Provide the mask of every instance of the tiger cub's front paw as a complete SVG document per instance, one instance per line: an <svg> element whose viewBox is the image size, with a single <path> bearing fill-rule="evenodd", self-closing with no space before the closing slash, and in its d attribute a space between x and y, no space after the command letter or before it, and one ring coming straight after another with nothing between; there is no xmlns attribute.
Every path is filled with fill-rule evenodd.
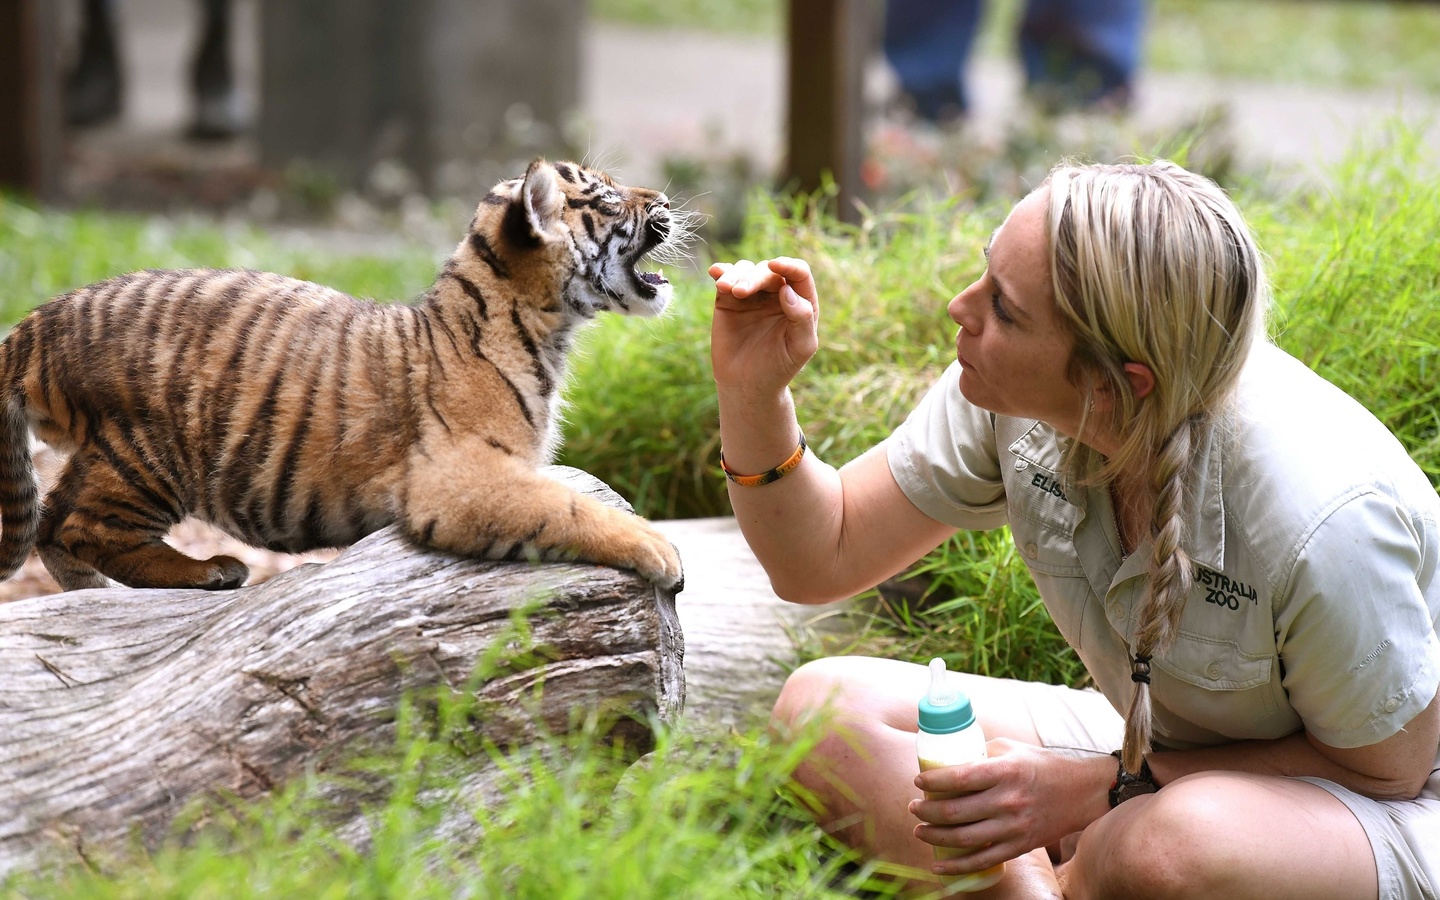
<svg viewBox="0 0 1440 900"><path fill-rule="evenodd" d="M683 589L683 570L679 553L669 540L644 519L628 514L623 514L627 540L616 564L622 567L632 569L659 587L678 591Z"/></svg>

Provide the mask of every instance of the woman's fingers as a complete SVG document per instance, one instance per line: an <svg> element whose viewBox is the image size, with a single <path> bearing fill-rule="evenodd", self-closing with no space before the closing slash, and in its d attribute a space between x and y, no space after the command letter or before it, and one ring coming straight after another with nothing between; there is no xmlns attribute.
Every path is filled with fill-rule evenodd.
<svg viewBox="0 0 1440 900"><path fill-rule="evenodd" d="M748 260L740 260L733 263L715 263L707 271L715 281L717 289L740 299L763 293L777 293L788 284L808 303L814 304L815 291L808 265L800 260L785 258L755 262Z"/></svg>
<svg viewBox="0 0 1440 900"><path fill-rule="evenodd" d="M989 766L977 763L967 763L929 769L919 774L915 780L916 787L925 792L934 794L971 793L989 788L998 782L993 772L988 772Z"/></svg>
<svg viewBox="0 0 1440 900"><path fill-rule="evenodd" d="M799 295L797 291L787 283L779 289L779 296L783 310L788 318L792 320L804 320L810 318L814 307L812 302Z"/></svg>
<svg viewBox="0 0 1440 900"><path fill-rule="evenodd" d="M787 257L778 257L766 262L769 271L783 278L796 292L799 296L813 303L818 298L810 267L804 260Z"/></svg>

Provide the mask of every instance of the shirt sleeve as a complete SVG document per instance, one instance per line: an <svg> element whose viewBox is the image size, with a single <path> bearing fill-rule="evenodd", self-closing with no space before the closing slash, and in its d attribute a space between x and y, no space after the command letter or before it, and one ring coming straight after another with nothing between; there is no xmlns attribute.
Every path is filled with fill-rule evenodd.
<svg viewBox="0 0 1440 900"><path fill-rule="evenodd" d="M1435 559L1427 559L1425 548L1434 545L1436 523L1413 518L1394 498L1370 488L1342 501L1303 539L1293 568L1287 603L1277 612L1276 631L1285 687L1291 703L1313 736L1332 747L1351 748L1375 744L1398 732L1432 702L1440 685L1440 645L1426 591L1434 592Z"/></svg>
<svg viewBox="0 0 1440 900"><path fill-rule="evenodd" d="M954 527L977 530L995 528L1006 524L1006 499L999 465L993 416L965 399L959 389L959 363L952 363L903 424L885 440L888 465L901 490L919 510L936 520Z"/></svg>

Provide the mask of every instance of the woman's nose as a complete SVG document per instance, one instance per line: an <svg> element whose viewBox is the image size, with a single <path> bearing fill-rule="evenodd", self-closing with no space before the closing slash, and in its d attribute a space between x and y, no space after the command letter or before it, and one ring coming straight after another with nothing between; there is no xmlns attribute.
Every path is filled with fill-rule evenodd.
<svg viewBox="0 0 1440 900"><path fill-rule="evenodd" d="M973 301L978 289L978 280L963 290L952 299L947 306L947 311L951 319L967 331L974 332L978 331L980 324L975 313L976 306Z"/></svg>

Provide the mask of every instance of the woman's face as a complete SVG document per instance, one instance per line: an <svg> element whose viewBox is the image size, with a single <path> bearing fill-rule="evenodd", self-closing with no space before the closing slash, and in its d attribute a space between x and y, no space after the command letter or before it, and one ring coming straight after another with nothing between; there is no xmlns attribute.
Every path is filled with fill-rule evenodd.
<svg viewBox="0 0 1440 900"><path fill-rule="evenodd" d="M1084 392L1065 377L1074 342L1055 307L1048 263L1046 228L1048 189L1042 188L1023 198L993 235L986 252L988 267L981 277L948 303L949 316L961 327L956 340L957 355L962 368L959 389L970 402L993 413L1043 420L1065 435L1075 436L1085 401Z"/></svg>

